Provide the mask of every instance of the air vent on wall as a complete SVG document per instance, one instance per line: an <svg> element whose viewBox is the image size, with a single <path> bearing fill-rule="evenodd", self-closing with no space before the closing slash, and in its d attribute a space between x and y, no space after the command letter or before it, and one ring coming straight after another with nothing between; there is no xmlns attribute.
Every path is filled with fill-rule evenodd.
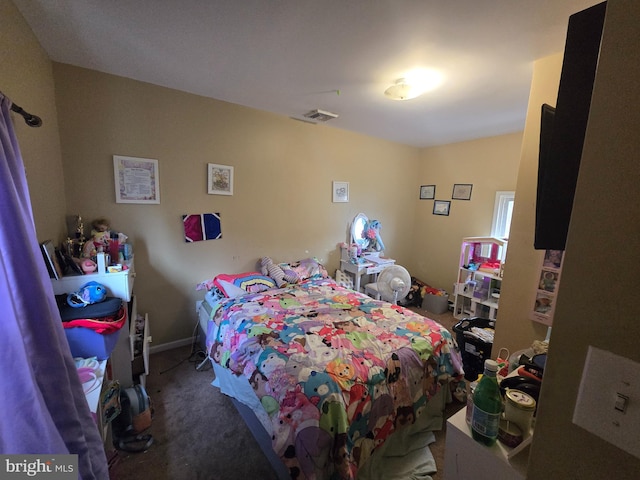
<svg viewBox="0 0 640 480"><path fill-rule="evenodd" d="M321 122L325 122L329 120L334 119L338 117L338 115L330 112L318 109L316 109L311 111L304 114L304 117Z"/></svg>

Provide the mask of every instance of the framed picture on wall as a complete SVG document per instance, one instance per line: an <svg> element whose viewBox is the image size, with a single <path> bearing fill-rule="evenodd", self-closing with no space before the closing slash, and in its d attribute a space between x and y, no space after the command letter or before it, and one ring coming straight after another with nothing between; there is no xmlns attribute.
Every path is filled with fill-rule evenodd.
<svg viewBox="0 0 640 480"><path fill-rule="evenodd" d="M158 161L154 159L132 157L113 155L115 187L116 203L160 204L159 178Z"/></svg>
<svg viewBox="0 0 640 480"><path fill-rule="evenodd" d="M454 184L452 195L452 199L459 200L470 200L473 186L472 184Z"/></svg>
<svg viewBox="0 0 640 480"><path fill-rule="evenodd" d="M232 166L223 165L208 163L208 194L227 195L233 195L234 171L234 167Z"/></svg>
<svg viewBox="0 0 640 480"><path fill-rule="evenodd" d="M422 185L420 188L420 199L434 199L435 197L435 192L436 186L434 185Z"/></svg>
<svg viewBox="0 0 640 480"><path fill-rule="evenodd" d="M345 182L333 181L332 184L332 201L335 203L344 203L349 202L349 182Z"/></svg>
<svg viewBox="0 0 640 480"><path fill-rule="evenodd" d="M439 215L448 216L450 211L450 206L451 202L449 201L437 200L434 201L433 214L435 215Z"/></svg>

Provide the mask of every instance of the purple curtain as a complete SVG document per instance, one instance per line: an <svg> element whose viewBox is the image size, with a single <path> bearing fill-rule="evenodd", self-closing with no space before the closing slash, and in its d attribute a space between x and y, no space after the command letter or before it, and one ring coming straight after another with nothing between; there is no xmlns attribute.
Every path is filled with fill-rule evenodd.
<svg viewBox="0 0 640 480"><path fill-rule="evenodd" d="M11 101L0 92L0 381L0 452L4 454L78 454L79 479L109 479L108 467L100 435L90 412L62 326L53 291L36 235L25 172L10 114Z"/></svg>

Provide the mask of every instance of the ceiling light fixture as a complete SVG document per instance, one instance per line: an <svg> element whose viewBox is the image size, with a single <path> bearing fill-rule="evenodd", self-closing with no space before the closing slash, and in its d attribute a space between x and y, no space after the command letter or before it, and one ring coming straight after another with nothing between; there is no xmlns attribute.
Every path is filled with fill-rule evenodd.
<svg viewBox="0 0 640 480"><path fill-rule="evenodd" d="M400 78L392 85L385 90L385 95L394 100L410 100L438 87L442 83L443 79L441 74L433 70L416 70Z"/></svg>
<svg viewBox="0 0 640 480"><path fill-rule="evenodd" d="M392 85L385 90L385 95L394 100L407 100L415 98L421 95L424 92L419 88L417 88L406 82L407 81L403 78L397 80L395 84Z"/></svg>

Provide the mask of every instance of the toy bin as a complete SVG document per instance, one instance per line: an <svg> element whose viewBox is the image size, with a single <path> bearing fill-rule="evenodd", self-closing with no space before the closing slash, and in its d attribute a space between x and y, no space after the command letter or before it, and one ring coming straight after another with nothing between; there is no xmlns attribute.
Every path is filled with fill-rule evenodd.
<svg viewBox="0 0 640 480"><path fill-rule="evenodd" d="M447 312L449 307L448 304L448 296L436 295L430 294L426 294L423 299L422 305L422 309L434 314L442 314Z"/></svg>
<svg viewBox="0 0 640 480"><path fill-rule="evenodd" d="M475 381L484 369L484 361L491 358L491 353L493 342L493 334L495 330L495 320L477 317L463 319L454 325L453 329L456 335L456 340L460 349L465 375L465 379L471 382Z"/></svg>
<svg viewBox="0 0 640 480"><path fill-rule="evenodd" d="M64 328L70 348L72 356L86 358L95 357L99 360L104 360L108 358L115 347L120 330L114 332L109 334L100 334L89 328L82 327Z"/></svg>

